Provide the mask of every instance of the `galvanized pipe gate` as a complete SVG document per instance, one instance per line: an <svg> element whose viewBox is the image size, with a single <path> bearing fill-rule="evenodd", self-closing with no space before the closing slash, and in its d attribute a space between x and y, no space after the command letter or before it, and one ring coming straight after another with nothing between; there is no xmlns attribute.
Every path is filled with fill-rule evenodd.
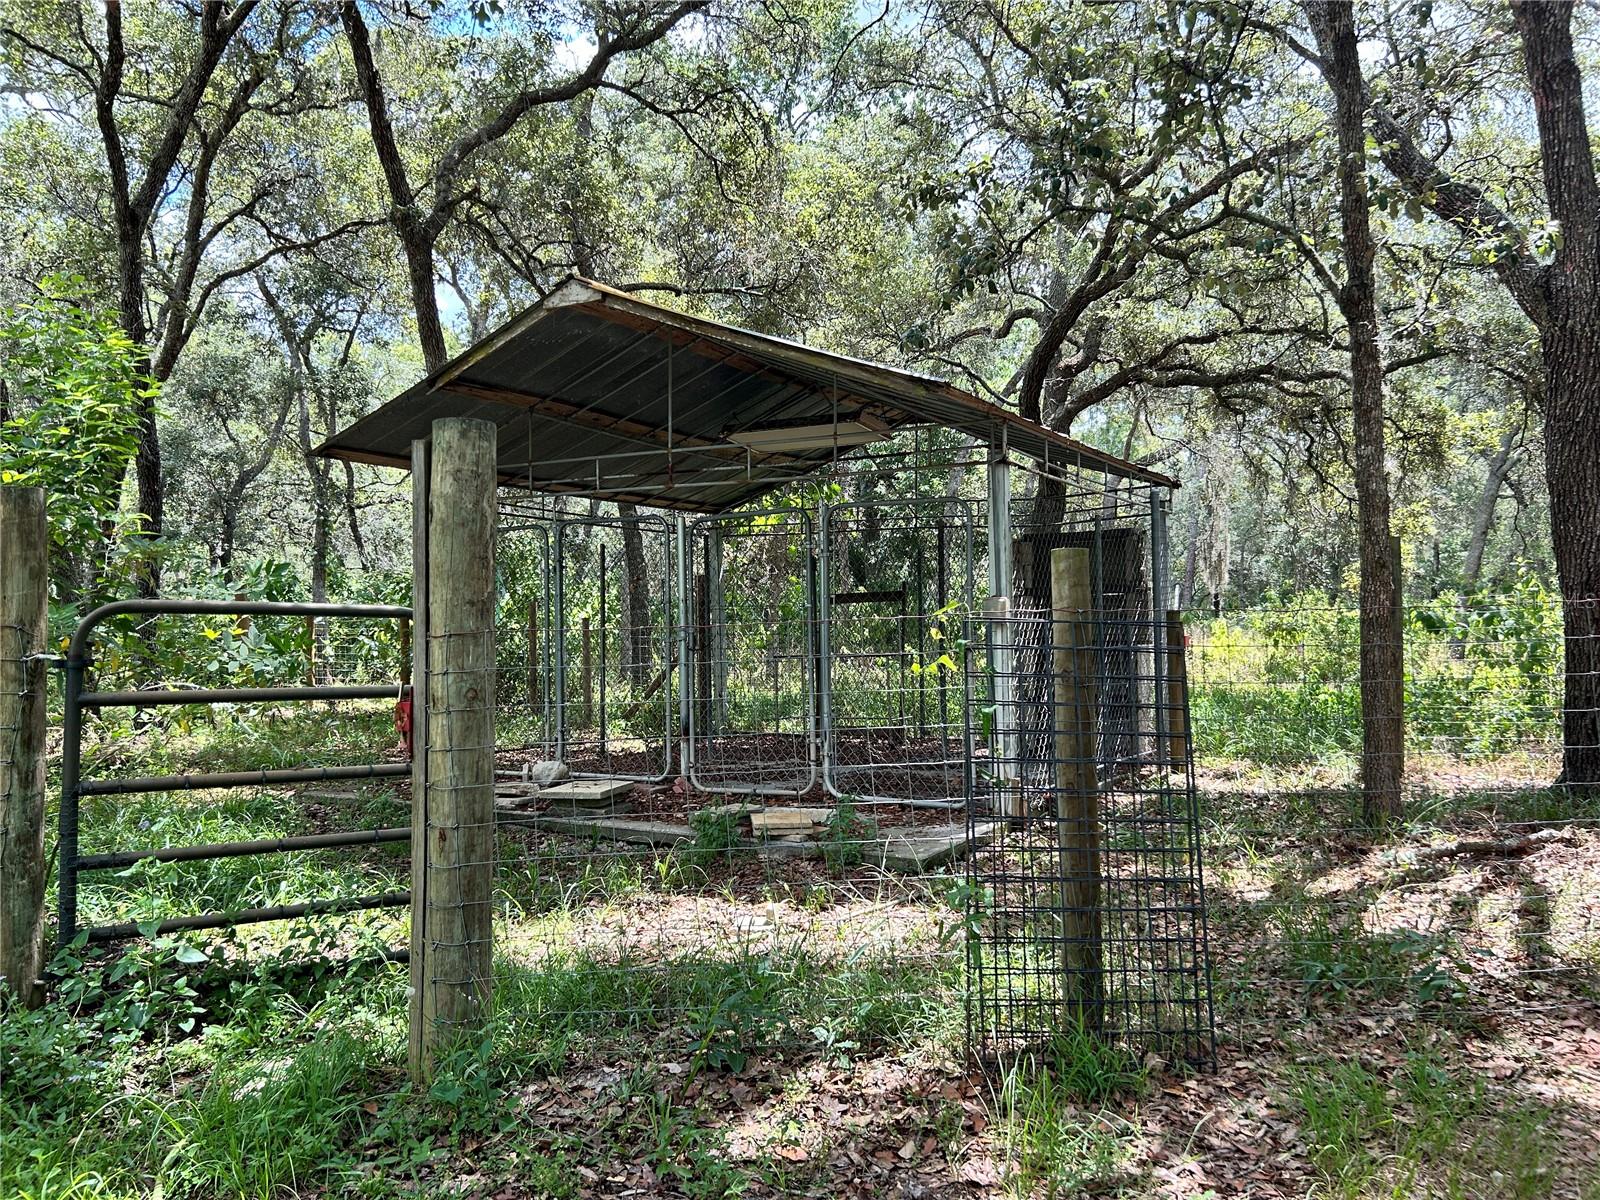
<svg viewBox="0 0 1600 1200"><path fill-rule="evenodd" d="M69 642L65 669L62 786L58 828L58 944L65 947L81 934L98 943L139 934L137 923L78 927L79 877L85 872L116 870L143 861L190 862L258 854L281 853L409 840L410 828L386 828L223 843L79 854L80 804L82 797L191 790L260 787L319 782L405 778L412 768L405 762L136 777L82 779L83 714L101 708L397 698L401 684L108 691L85 691L86 674L93 663L93 633L107 619L124 614L350 618L411 620L409 607L378 605L158 599L113 601L93 610L79 622ZM158 932L209 929L316 914L345 912L407 905L408 893L392 893L179 916L159 922Z"/></svg>

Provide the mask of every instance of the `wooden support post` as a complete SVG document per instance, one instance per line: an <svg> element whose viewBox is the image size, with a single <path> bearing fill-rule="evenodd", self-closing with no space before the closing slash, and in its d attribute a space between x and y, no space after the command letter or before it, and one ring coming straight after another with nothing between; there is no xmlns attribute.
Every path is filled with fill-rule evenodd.
<svg viewBox="0 0 1600 1200"><path fill-rule="evenodd" d="M412 658L412 620L406 619L398 622L399 656L399 674L401 679L406 679L410 677Z"/></svg>
<svg viewBox="0 0 1600 1200"><path fill-rule="evenodd" d="M594 726L594 701L592 663L591 621L588 616L581 618L581 687L583 700L581 714L581 727L586 730L591 730Z"/></svg>
<svg viewBox="0 0 1600 1200"><path fill-rule="evenodd" d="M1098 1031L1103 1025L1104 982L1103 978L1099 791L1097 773L1095 655L1089 550L1083 548L1059 548L1050 553L1052 617L1054 740L1061 889L1063 998L1087 1030Z"/></svg>
<svg viewBox="0 0 1600 1200"><path fill-rule="evenodd" d="M304 621L307 643L307 667L306 680L307 686L317 686L316 626L316 618L312 616L305 616Z"/></svg>
<svg viewBox="0 0 1600 1200"><path fill-rule="evenodd" d="M430 448L426 438L412 441L412 482L413 504L412 537L412 621L416 628L412 640L412 721L411 920L409 950L410 992L408 1043L408 1065L413 1081L424 1080L424 1032L422 999L431 967L426 951L426 936L428 839L427 770L428 755L427 694L428 607L427 603Z"/></svg>
<svg viewBox="0 0 1600 1200"><path fill-rule="evenodd" d="M42 656L47 643L48 537L45 490L34 487L0 487L0 988L8 988L30 1009L42 1002L46 865L44 852L46 709L46 669Z"/></svg>
<svg viewBox="0 0 1600 1200"><path fill-rule="evenodd" d="M481 1035L492 999L492 907L495 843L494 777L495 601L493 552L496 499L496 428L492 423L468 418L445 418L433 422L427 527L426 640L427 716L425 795L421 842L425 859L422 902L413 897L413 923L422 923L420 980L418 1054L413 1070L420 1079L429 1077L440 1052L461 1039Z"/></svg>
<svg viewBox="0 0 1600 1200"><path fill-rule="evenodd" d="M1186 772L1189 753L1188 709L1185 637L1181 610L1169 610L1167 614L1166 633L1168 712L1168 768L1175 772Z"/></svg>

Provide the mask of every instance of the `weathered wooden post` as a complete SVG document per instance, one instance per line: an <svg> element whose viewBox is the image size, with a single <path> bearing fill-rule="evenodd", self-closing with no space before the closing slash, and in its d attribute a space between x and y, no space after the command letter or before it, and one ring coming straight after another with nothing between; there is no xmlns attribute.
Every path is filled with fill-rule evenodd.
<svg viewBox="0 0 1600 1200"><path fill-rule="evenodd" d="M1097 1031L1102 1027L1104 994L1102 939L1100 821L1096 739L1097 697L1089 549L1061 548L1051 551L1050 568L1052 611L1054 750L1057 799L1057 830L1061 889L1063 997L1087 1030Z"/></svg>
<svg viewBox="0 0 1600 1200"><path fill-rule="evenodd" d="M47 675L42 658L47 642L48 542L45 490L32 487L0 487L0 987L9 988L30 1008L43 1001L44 903L46 873L44 852L46 704Z"/></svg>
<svg viewBox="0 0 1600 1200"><path fill-rule="evenodd" d="M418 753L425 758L413 821L413 928L412 1071L419 1080L429 1077L441 1050L461 1038L482 1032L492 997L492 901L495 845L494 772L494 542L497 432L493 423L464 418L445 418L433 422L427 477L425 561L416 568L425 572L419 640L425 677L424 736Z"/></svg>
<svg viewBox="0 0 1600 1200"><path fill-rule="evenodd" d="M408 619L398 621L398 661L400 678L408 678L412 657L412 621Z"/></svg>
<svg viewBox="0 0 1600 1200"><path fill-rule="evenodd" d="M1189 732L1188 725L1186 651L1182 613L1178 610L1169 610L1167 614L1166 635L1168 710L1168 767L1175 772L1184 771L1187 765Z"/></svg>

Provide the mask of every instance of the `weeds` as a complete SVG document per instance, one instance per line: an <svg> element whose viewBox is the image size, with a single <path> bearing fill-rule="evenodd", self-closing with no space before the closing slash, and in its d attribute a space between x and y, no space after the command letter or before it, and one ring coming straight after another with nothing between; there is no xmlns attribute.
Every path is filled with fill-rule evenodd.
<svg viewBox="0 0 1600 1200"><path fill-rule="evenodd" d="M1099 1042L1074 1042L1045 1063L1031 1062L1016 1065L1004 1075L995 1106L1009 1168L1005 1182L1013 1195L1068 1196L1108 1187L1126 1170L1133 1127L1111 1111L1081 1109L1080 1103L1101 1101L1114 1091L1136 1086L1141 1076ZM1081 1090L1086 1079L1091 1090Z"/></svg>
<svg viewBox="0 0 1600 1200"><path fill-rule="evenodd" d="M829 815L820 844L825 864L835 875L864 862L866 843L877 837L877 824L871 818L859 812L852 798L842 798Z"/></svg>
<svg viewBox="0 0 1600 1200"><path fill-rule="evenodd" d="M1406 929L1379 934L1362 929L1358 917L1337 924L1328 906L1302 897L1285 905L1272 916L1280 948L1308 996L1340 997L1358 995L1381 1000L1409 999L1423 1006L1444 1006L1464 998L1465 989L1443 940Z"/></svg>

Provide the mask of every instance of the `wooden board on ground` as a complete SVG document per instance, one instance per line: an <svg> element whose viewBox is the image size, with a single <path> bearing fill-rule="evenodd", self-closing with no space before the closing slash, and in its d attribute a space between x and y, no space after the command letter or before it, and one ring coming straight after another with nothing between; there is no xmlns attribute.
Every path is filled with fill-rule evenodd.
<svg viewBox="0 0 1600 1200"><path fill-rule="evenodd" d="M665 822L595 816L563 816L541 815L530 819L536 827L567 836L590 837L648 845L670 846L693 839L693 833L687 826Z"/></svg>
<svg viewBox="0 0 1600 1200"><path fill-rule="evenodd" d="M540 792L541 799L554 803L572 806L609 807L612 801L629 794L635 785L632 781L611 779L566 780L544 788Z"/></svg>
<svg viewBox="0 0 1600 1200"><path fill-rule="evenodd" d="M752 801L729 803L697 809L695 815L722 816L730 815L738 817L761 811L763 807L760 803Z"/></svg>
<svg viewBox="0 0 1600 1200"><path fill-rule="evenodd" d="M539 795L541 789L537 785L520 782L501 782L496 785L495 795L497 799L513 800L520 799L532 799Z"/></svg>
<svg viewBox="0 0 1600 1200"><path fill-rule="evenodd" d="M769 807L752 812L750 817L752 832L755 836L782 837L807 835L826 825L832 814L832 809L811 807Z"/></svg>

